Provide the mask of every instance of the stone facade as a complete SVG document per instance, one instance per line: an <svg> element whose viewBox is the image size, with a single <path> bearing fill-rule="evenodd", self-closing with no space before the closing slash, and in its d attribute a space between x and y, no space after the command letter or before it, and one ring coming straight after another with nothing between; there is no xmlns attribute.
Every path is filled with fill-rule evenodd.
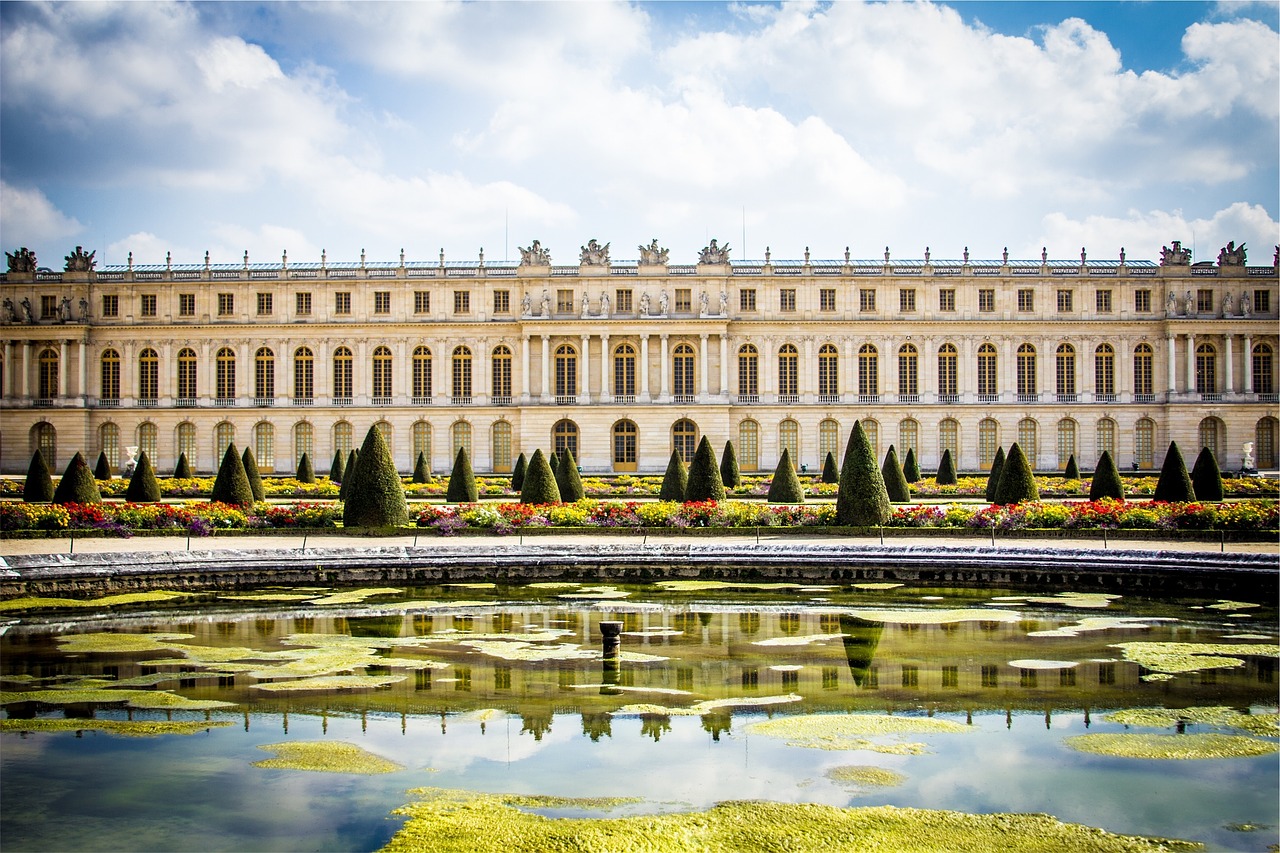
<svg viewBox="0 0 1280 853"><path fill-rule="evenodd" d="M1245 265L1243 247L1196 265L1176 242L1157 262L1128 260L990 260L868 260L730 261L729 246L705 248L694 265L670 264L665 248L641 245L641 263L609 260L609 245L591 241L573 266L555 266L548 249L535 242L517 263L451 262L321 263L232 264L97 265L79 246L62 273L43 271L18 252L0 282L0 471L20 474L37 445L51 453L57 471L76 450L125 462L127 446L141 447L166 474L184 449L197 472L213 472L227 440L252 447L264 472L292 473L303 450L323 473L335 451L357 446L370 424L381 423L403 472L424 449L435 471L447 471L460 442L468 445L476 472L508 471L518 453L570 444L585 473L662 472L673 447L690 458L701 434L718 450L730 438L744 470L771 472L784 446L799 464L817 472L829 449L839 458L855 418L868 425L879 454L914 447L923 468L931 469L949 446L963 471L983 470L998 447L1019 441L1038 470L1059 470L1072 452L1086 471L1109 448L1123 470L1157 468L1172 438L1191 460L1202 444L1214 449L1223 470L1239 470L1247 441L1260 468L1276 468L1277 268Z"/></svg>

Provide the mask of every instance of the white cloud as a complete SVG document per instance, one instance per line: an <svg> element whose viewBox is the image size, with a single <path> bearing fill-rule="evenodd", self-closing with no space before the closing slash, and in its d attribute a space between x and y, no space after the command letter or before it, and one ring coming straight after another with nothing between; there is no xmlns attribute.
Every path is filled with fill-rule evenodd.
<svg viewBox="0 0 1280 853"><path fill-rule="evenodd" d="M1248 244L1251 265L1270 264L1274 245L1280 240L1280 222L1272 218L1262 206L1240 202L1215 212L1209 218L1188 218L1180 211L1130 211L1123 217L1091 216L1076 220L1058 212L1045 216L1039 245L1049 246L1052 256L1071 257L1073 248L1085 246L1093 258L1116 258L1121 246L1128 248L1131 257L1158 257L1157 247L1179 240L1187 247L1195 247L1195 260L1215 260L1219 249L1231 241ZM1029 246L1024 248L1030 252L1039 251Z"/></svg>
<svg viewBox="0 0 1280 853"><path fill-rule="evenodd" d="M63 213L38 189L24 189L0 180L0 236L0 240L6 247L10 244L17 246L28 245L32 246L73 236L81 232L84 228L78 220Z"/></svg>

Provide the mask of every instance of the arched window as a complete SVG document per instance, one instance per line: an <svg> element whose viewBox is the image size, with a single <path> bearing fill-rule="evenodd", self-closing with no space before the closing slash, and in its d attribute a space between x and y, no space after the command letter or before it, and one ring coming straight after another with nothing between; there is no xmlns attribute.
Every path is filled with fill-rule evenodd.
<svg viewBox="0 0 1280 853"><path fill-rule="evenodd" d="M1141 418L1135 425L1135 443L1134 458L1140 469L1151 469L1154 465L1155 427L1154 421L1148 418Z"/></svg>
<svg viewBox="0 0 1280 853"><path fill-rule="evenodd" d="M676 402L692 402L696 391L694 376L695 370L695 356L693 347L686 343L680 343L674 349L672 359L672 390Z"/></svg>
<svg viewBox="0 0 1280 853"><path fill-rule="evenodd" d="M388 448L390 449L394 448L393 431L392 425L384 419L376 422L374 425L378 430Z"/></svg>
<svg viewBox="0 0 1280 853"><path fill-rule="evenodd" d="M390 349L385 346L379 346L374 349L372 360L372 394L375 404L390 404L393 393L393 357Z"/></svg>
<svg viewBox="0 0 1280 853"><path fill-rule="evenodd" d="M996 347L989 342L981 344L977 353L978 392L979 402L994 402L998 396L997 368L998 358Z"/></svg>
<svg viewBox="0 0 1280 853"><path fill-rule="evenodd" d="M499 345L492 351L491 372L491 404L496 405L509 405L512 397L512 351L505 345Z"/></svg>
<svg viewBox="0 0 1280 853"><path fill-rule="evenodd" d="M636 424L629 420L621 420L614 424L612 431L612 445L613 449L612 458L613 470L621 472L628 472L635 471L637 466L638 436L638 429Z"/></svg>
<svg viewBox="0 0 1280 853"><path fill-rule="evenodd" d="M780 348L778 358L778 403L793 403L798 402L798 350L793 344L785 344Z"/></svg>
<svg viewBox="0 0 1280 853"><path fill-rule="evenodd" d="M41 453L46 463L51 470L57 470L58 466L57 449L57 435L55 427L51 424L46 422L40 422L33 426L30 433L30 442L33 454L38 449Z"/></svg>
<svg viewBox="0 0 1280 853"><path fill-rule="evenodd" d="M1067 466L1070 458L1077 453L1077 425L1075 421L1069 418L1059 420L1057 427L1057 446L1058 470L1064 470Z"/></svg>
<svg viewBox="0 0 1280 853"><path fill-rule="evenodd" d="M738 403L758 403L759 386L758 359L758 350L754 345L746 344L738 349Z"/></svg>
<svg viewBox="0 0 1280 853"><path fill-rule="evenodd" d="M756 471L759 467L759 424L753 420L742 420L739 425L737 445L735 449L741 471Z"/></svg>
<svg viewBox="0 0 1280 853"><path fill-rule="evenodd" d="M459 449L466 448L468 458L472 458L472 429L471 424L465 421L456 421L451 427L451 444L450 465L456 459Z"/></svg>
<svg viewBox="0 0 1280 853"><path fill-rule="evenodd" d="M1016 366L1016 390L1020 401L1033 401L1038 393L1037 376L1037 357L1036 348L1031 343L1023 343L1018 347Z"/></svg>
<svg viewBox="0 0 1280 853"><path fill-rule="evenodd" d="M494 423L491 430L492 436L492 470L496 473L509 473L512 469L512 428L510 422L503 420L499 420Z"/></svg>
<svg viewBox="0 0 1280 853"><path fill-rule="evenodd" d="M1259 343L1252 348L1252 367L1253 389L1257 394L1275 394L1274 366L1272 347L1266 343Z"/></svg>
<svg viewBox="0 0 1280 853"><path fill-rule="evenodd" d="M634 402L634 397L636 393L636 349L631 343L623 343L614 348L613 371L613 393L617 402Z"/></svg>
<svg viewBox="0 0 1280 853"><path fill-rule="evenodd" d="M1221 468L1223 460L1220 454L1221 445L1220 440L1225 430L1222 421L1215 417L1206 417L1199 422L1198 433L1200 446L1209 450Z"/></svg>
<svg viewBox="0 0 1280 853"><path fill-rule="evenodd" d="M879 454L879 438L880 430L878 422L873 419L862 419L861 423L868 440L868 443L874 458L878 461L882 460Z"/></svg>
<svg viewBox="0 0 1280 853"><path fill-rule="evenodd" d="M140 453L145 452L154 469L158 467L158 429L155 423L143 422L137 427L137 443Z"/></svg>
<svg viewBox="0 0 1280 853"><path fill-rule="evenodd" d="M118 401L120 397L120 356L117 350L109 348L102 353L100 364L100 401ZM112 462L113 468L116 463Z"/></svg>
<svg viewBox="0 0 1280 853"><path fill-rule="evenodd" d="M314 428L312 424L304 421L296 424L294 428L294 455L295 467L300 464L302 456L306 454L314 469L319 464L323 464L323 460L317 460L315 455L314 436Z"/></svg>
<svg viewBox="0 0 1280 853"><path fill-rule="evenodd" d="M990 470L999 447L999 424L994 418L985 418L978 424L978 442L979 464L981 470Z"/></svg>
<svg viewBox="0 0 1280 853"><path fill-rule="evenodd" d="M429 348L425 346L417 346L414 351L412 357L412 401L414 405L425 405L430 403L433 392L432 371L432 354Z"/></svg>
<svg viewBox="0 0 1280 853"><path fill-rule="evenodd" d="M552 436L553 451L558 455L568 448L576 461L580 462L579 447L579 433L578 426L572 421L565 418L553 424Z"/></svg>
<svg viewBox="0 0 1280 853"><path fill-rule="evenodd" d="M958 469L959 466L959 436L960 430L958 421L952 418L947 418L939 423L939 461L945 451L950 451L953 462Z"/></svg>
<svg viewBox="0 0 1280 853"><path fill-rule="evenodd" d="M901 421L899 425L899 445L904 463L908 451L914 451L918 464L919 456L919 423L910 417Z"/></svg>
<svg viewBox="0 0 1280 853"><path fill-rule="evenodd" d="M338 404L350 404L353 396L353 358L351 350L345 346L340 346L335 351L333 357L333 389L332 394Z"/></svg>
<svg viewBox="0 0 1280 853"><path fill-rule="evenodd" d="M874 345L867 343L859 348L857 360L858 380L858 393L861 398L871 398L878 397L879 392L878 375L878 351ZM866 403L874 400L864 399Z"/></svg>
<svg viewBox="0 0 1280 853"><path fill-rule="evenodd" d="M197 448L197 433L195 425L189 422L183 422L177 426L176 440L177 450L179 455L185 454L189 465L194 473L198 469Z"/></svg>
<svg viewBox="0 0 1280 853"><path fill-rule="evenodd" d="M833 344L827 343L820 347L818 355L818 390L820 403L839 403L839 359L837 347Z"/></svg>
<svg viewBox="0 0 1280 853"><path fill-rule="evenodd" d="M1277 467L1277 418L1269 416L1260 419L1257 423L1255 430L1255 464L1258 469L1273 469Z"/></svg>
<svg viewBox="0 0 1280 853"><path fill-rule="evenodd" d="M472 352L467 346L458 346L453 351L451 363L451 393L453 405L465 405L470 404L472 395Z"/></svg>
<svg viewBox="0 0 1280 853"><path fill-rule="evenodd" d="M697 425L689 419L680 419L672 426L672 434L673 450L678 453L683 462L687 465L692 461L696 448L698 438Z"/></svg>
<svg viewBox="0 0 1280 853"><path fill-rule="evenodd" d="M38 395L40 399L53 399L59 395L59 354L51 348L45 348L38 355Z"/></svg>
<svg viewBox="0 0 1280 853"><path fill-rule="evenodd" d="M228 448L235 438L235 429L233 424L224 421L216 425L214 431L214 439L215 443L214 450L215 470L219 467Z"/></svg>
<svg viewBox="0 0 1280 853"><path fill-rule="evenodd" d="M1018 442L1028 462L1029 467L1034 471L1038 468L1038 424L1033 418L1023 418L1018 425Z"/></svg>
<svg viewBox="0 0 1280 853"><path fill-rule="evenodd" d="M114 423L104 423L99 428L99 451L105 455L109 464L116 470L119 466L120 455L119 434L119 427Z"/></svg>
<svg viewBox="0 0 1280 853"><path fill-rule="evenodd" d="M314 356L312 350L307 347L299 347L294 354L294 382L293 397L296 402L303 402L308 405L314 398Z"/></svg>
<svg viewBox="0 0 1280 853"><path fill-rule="evenodd" d="M1200 343L1196 349L1196 392L1203 394L1209 394L1216 393L1216 348L1211 343Z"/></svg>
<svg viewBox="0 0 1280 853"><path fill-rule="evenodd" d="M842 461L843 449L841 445L841 429L838 421L828 418L819 422L819 455L822 465L825 465L826 455L831 452L838 468Z"/></svg>
<svg viewBox="0 0 1280 853"><path fill-rule="evenodd" d="M429 471L431 470L432 458L432 427L427 421L417 421L411 427L412 454L415 466L419 455L424 455Z"/></svg>
<svg viewBox="0 0 1280 853"><path fill-rule="evenodd" d="M783 450L788 451L793 466L798 471L800 467L799 426L794 419L784 419L779 425L779 458Z"/></svg>
<svg viewBox="0 0 1280 853"><path fill-rule="evenodd" d="M1074 347L1067 343L1062 343L1056 349L1056 392L1060 402L1073 402L1077 393L1076 384L1076 352Z"/></svg>
<svg viewBox="0 0 1280 853"><path fill-rule="evenodd" d="M901 402L915 402L919 393L918 370L919 352L913 344L904 344L898 350L898 392Z"/></svg>
<svg viewBox="0 0 1280 853"><path fill-rule="evenodd" d="M184 348L178 352L177 361L177 395L179 405L194 405L198 394L198 363L195 351L190 348ZM192 461L190 456L188 462Z"/></svg>
<svg viewBox="0 0 1280 853"><path fill-rule="evenodd" d="M1105 343L1098 346L1095 350L1095 397L1102 402L1113 402L1115 398L1115 351L1111 345Z"/></svg>
<svg viewBox="0 0 1280 853"><path fill-rule="evenodd" d="M1104 451L1109 453L1114 461L1118 462L1116 458L1116 422L1109 418L1102 418L1097 422L1096 447L1096 455L1099 459Z"/></svg>
<svg viewBox="0 0 1280 853"><path fill-rule="evenodd" d="M215 361L216 368L215 385L215 397L221 401L234 401L235 397L236 364L234 352L230 348L224 347L218 350Z"/></svg>
<svg viewBox="0 0 1280 853"><path fill-rule="evenodd" d="M556 348L553 359L554 371L554 395L558 403L570 403L575 402L578 391L577 372L577 351L571 344L561 344Z"/></svg>
<svg viewBox="0 0 1280 853"><path fill-rule="evenodd" d="M340 455L341 461L345 465L353 447L353 428L351 423L346 421L338 421L333 428L333 440L335 452Z"/></svg>
<svg viewBox="0 0 1280 853"><path fill-rule="evenodd" d="M275 392L275 360L274 353L270 348L262 347L256 351L254 361L254 396L256 405L271 405L274 400Z"/></svg>
<svg viewBox="0 0 1280 853"><path fill-rule="evenodd" d="M1149 344L1141 343L1135 347L1133 359L1134 387L1134 393L1140 401L1149 401L1153 394L1153 349Z"/></svg>
<svg viewBox="0 0 1280 853"><path fill-rule="evenodd" d="M953 344L945 343L938 350L938 394L942 402L954 402L958 395L957 350Z"/></svg>

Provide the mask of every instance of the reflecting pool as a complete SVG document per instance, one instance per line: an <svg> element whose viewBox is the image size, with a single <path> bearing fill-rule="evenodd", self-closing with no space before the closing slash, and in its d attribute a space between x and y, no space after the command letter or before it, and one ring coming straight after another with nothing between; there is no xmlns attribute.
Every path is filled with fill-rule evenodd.
<svg viewBox="0 0 1280 853"><path fill-rule="evenodd" d="M1275 600L1160 600L1081 593L926 588L876 583L823 587L675 582L641 586L558 584L338 590L316 587L189 595L110 606L5 611L1 649L0 840L6 850L377 850L404 825L393 810L414 800L415 788L610 799L608 816L688 812L731 800L1045 814L1118 833L1197 840L1213 850L1263 850L1276 842L1280 813L1276 670L1279 654ZM618 657L602 654L600 622L622 623ZM600 815L572 802L537 811L562 818Z"/></svg>

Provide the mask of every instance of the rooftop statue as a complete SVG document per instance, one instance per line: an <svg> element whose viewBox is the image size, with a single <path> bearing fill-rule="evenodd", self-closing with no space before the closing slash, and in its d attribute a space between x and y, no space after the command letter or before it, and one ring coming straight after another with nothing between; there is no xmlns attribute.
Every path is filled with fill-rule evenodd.
<svg viewBox="0 0 1280 853"><path fill-rule="evenodd" d="M699 256L699 263L704 264L725 264L729 263L729 258L730 248L728 244L723 247L718 246L717 239L712 239L707 247L704 247Z"/></svg>
<svg viewBox="0 0 1280 853"><path fill-rule="evenodd" d="M666 248L659 248L658 239L654 238L649 246L639 245L638 247L640 254L639 263L643 265L666 265L669 261L669 250Z"/></svg>
<svg viewBox="0 0 1280 853"><path fill-rule="evenodd" d="M595 238L591 238L587 245L581 247L580 261L581 265L600 266L608 265L610 262L609 251L610 243L606 243L602 247Z"/></svg>
<svg viewBox="0 0 1280 853"><path fill-rule="evenodd" d="M1162 247L1161 254L1161 266L1186 266L1190 265L1191 257L1191 250L1183 248L1181 242L1174 240L1171 247L1167 246Z"/></svg>
<svg viewBox="0 0 1280 853"><path fill-rule="evenodd" d="M1218 256L1218 262L1219 266L1244 266L1246 263L1246 246L1243 242L1238 248L1233 241L1229 241L1226 247L1222 248Z"/></svg>
<svg viewBox="0 0 1280 853"><path fill-rule="evenodd" d="M521 254L521 266L549 266L551 262L550 256L548 251L542 247L539 240L534 240L529 247L518 247Z"/></svg>
<svg viewBox="0 0 1280 853"><path fill-rule="evenodd" d="M37 256L26 247L22 247L15 253L6 253L8 265L8 271L16 273L34 273L37 269Z"/></svg>
<svg viewBox="0 0 1280 853"><path fill-rule="evenodd" d="M87 254L83 250L82 246L76 246L73 253L65 257L65 272L86 272L94 270L96 266L96 259L95 261L96 250Z"/></svg>

